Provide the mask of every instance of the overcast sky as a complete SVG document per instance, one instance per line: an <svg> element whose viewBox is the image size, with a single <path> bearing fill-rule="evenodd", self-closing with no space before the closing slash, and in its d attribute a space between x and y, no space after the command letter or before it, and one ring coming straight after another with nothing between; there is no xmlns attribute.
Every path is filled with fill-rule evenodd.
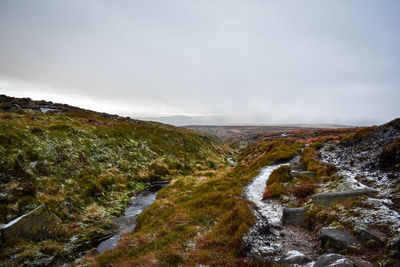
<svg viewBox="0 0 400 267"><path fill-rule="evenodd" d="M255 123L325 123L364 124L384 123L400 115L400 1L350 0L294 0L290 1L214 0L148 0L138 1L118 0L108 1L0 0L0 92L10 95L57 101L97 110L132 116L150 116L180 114L217 114L229 117L231 121Z"/></svg>

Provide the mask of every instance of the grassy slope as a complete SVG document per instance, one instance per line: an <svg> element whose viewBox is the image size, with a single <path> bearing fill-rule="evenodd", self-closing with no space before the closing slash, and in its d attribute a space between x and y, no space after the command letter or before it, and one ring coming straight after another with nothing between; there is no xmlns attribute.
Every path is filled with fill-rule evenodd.
<svg viewBox="0 0 400 267"><path fill-rule="evenodd" d="M13 112L0 112L0 223L5 223L30 210L41 203L46 203L63 221L63 229L55 240L28 244L22 240L13 240L5 244L1 244L0 262L19 262L10 260L10 255L16 255L19 260L28 259L44 246L49 246L50 255L63 250L65 241L74 236L79 236L76 246L80 246L79 241L88 242L85 247L90 248L92 240L108 234L113 227L110 219L121 214L127 201L134 191L141 191L147 182L154 180L167 179L176 175L189 174L199 170L213 169L225 164L225 150L216 140L211 137L188 130L157 123L126 120L113 116L105 117L93 113L76 110L59 114L43 114L31 109L18 109ZM24 245L29 247L23 251Z"/></svg>

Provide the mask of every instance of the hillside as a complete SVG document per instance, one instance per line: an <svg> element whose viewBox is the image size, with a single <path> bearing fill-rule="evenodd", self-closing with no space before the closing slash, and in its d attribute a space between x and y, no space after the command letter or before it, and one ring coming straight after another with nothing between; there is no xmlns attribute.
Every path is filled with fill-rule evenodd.
<svg viewBox="0 0 400 267"><path fill-rule="evenodd" d="M55 234L50 239L34 236L27 240L19 239L11 239L1 242L0 263L18 265L24 262L49 263L68 261L94 246L98 241L116 231L112 219L121 216L130 197L138 193L154 181L171 179L177 175L190 174L195 171L215 169L226 164L225 149L211 136L159 123L140 121L43 101L37 101L0 96L0 223L7 223L43 204L63 222ZM29 239L34 239L33 244Z"/></svg>

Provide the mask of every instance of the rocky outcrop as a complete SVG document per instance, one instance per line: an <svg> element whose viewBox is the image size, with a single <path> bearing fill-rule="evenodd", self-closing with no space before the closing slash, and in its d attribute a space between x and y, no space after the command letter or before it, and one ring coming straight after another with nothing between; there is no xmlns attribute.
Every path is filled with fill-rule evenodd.
<svg viewBox="0 0 400 267"><path fill-rule="evenodd" d="M352 190L336 192L322 193L312 196L312 200L316 205L325 206L330 206L337 202L343 201L361 196L374 194L377 191L370 189L360 189L358 190Z"/></svg>
<svg viewBox="0 0 400 267"><path fill-rule="evenodd" d="M322 247L328 250L341 251L339 250L352 249L357 248L359 245L355 238L350 234L344 231L332 228L323 228L320 233L319 237L320 241L321 239Z"/></svg>
<svg viewBox="0 0 400 267"><path fill-rule="evenodd" d="M293 250L286 253L286 254L282 256L278 263L281 264L302 264L307 263L311 261L311 259L300 252L295 250Z"/></svg>
<svg viewBox="0 0 400 267"><path fill-rule="evenodd" d="M285 225L289 225L300 226L303 224L305 217L306 208L302 207L298 208L285 208L283 209L282 218L282 223Z"/></svg>
<svg viewBox="0 0 400 267"><path fill-rule="evenodd" d="M53 213L43 204L42 205L31 211L19 217L14 220L3 226L1 230L2 234L2 239L5 241L9 240L13 238L23 238L38 241L53 236L55 231L61 220Z"/></svg>
<svg viewBox="0 0 400 267"><path fill-rule="evenodd" d="M322 255L321 255L314 264L313 267L328 267L326 266L333 267L355 267L355 266L349 259L342 255L333 253L326 253Z"/></svg>

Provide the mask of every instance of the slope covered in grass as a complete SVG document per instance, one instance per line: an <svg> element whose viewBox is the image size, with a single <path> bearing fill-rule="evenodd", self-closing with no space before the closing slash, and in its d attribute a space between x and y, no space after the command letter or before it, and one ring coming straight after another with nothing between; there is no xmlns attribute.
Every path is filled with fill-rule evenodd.
<svg viewBox="0 0 400 267"><path fill-rule="evenodd" d="M9 102L0 104L0 152L0 223L6 223L44 203L64 222L51 244L47 241L32 244L23 240L13 240L1 243L1 262L14 263L27 259L45 246L53 247L47 250L48 254L67 258L71 248L74 253L90 248L96 240L111 233L113 229L111 219L121 215L128 200L134 193L143 189L147 183L156 180L167 180L176 175L190 174L195 171L213 169L226 163L225 148L212 137L189 130L152 122L145 122L60 106L59 110L44 114L36 108L37 102L32 102L22 107L21 100L8 98ZM72 237L75 243L65 251L65 243ZM10 259L13 254L18 260ZM19 105L11 103L18 100ZM20 250L27 245L27 250Z"/></svg>

